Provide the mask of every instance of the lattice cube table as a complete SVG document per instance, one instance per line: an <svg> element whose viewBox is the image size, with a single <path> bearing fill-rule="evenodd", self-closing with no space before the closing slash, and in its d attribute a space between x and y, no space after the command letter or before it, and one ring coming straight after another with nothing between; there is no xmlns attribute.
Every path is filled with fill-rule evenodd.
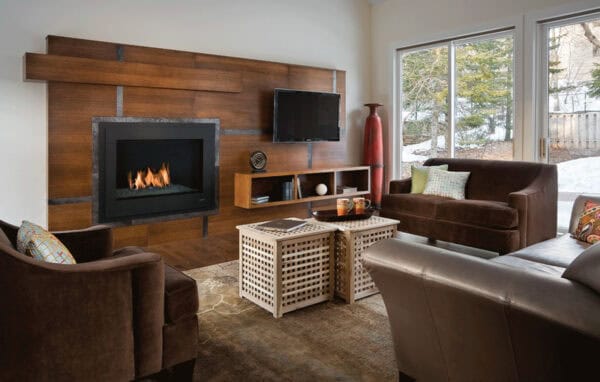
<svg viewBox="0 0 600 382"><path fill-rule="evenodd" d="M368 219L329 223L319 222L336 228L335 239L335 294L349 303L379 292L367 270L363 267L362 260L363 252L370 246L384 239L394 237L397 231L398 220L373 216Z"/></svg>
<svg viewBox="0 0 600 382"><path fill-rule="evenodd" d="M334 292L333 270L334 266L334 235L335 227L313 222L289 232L266 231L255 227L260 223L237 226L239 233L239 294L270 312L277 318L288 312L307 306L332 299Z"/></svg>

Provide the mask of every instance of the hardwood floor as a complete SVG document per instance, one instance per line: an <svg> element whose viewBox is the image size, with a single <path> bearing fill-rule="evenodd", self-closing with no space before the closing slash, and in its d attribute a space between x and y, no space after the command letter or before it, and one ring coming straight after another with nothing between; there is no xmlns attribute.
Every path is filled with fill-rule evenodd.
<svg viewBox="0 0 600 382"><path fill-rule="evenodd" d="M238 236L237 231L230 234L212 235L208 238L200 238L191 240L177 241L149 246L146 248L150 252L160 253L166 263L180 270L187 270L202 267L238 259Z"/></svg>
<svg viewBox="0 0 600 382"><path fill-rule="evenodd" d="M177 241L149 246L147 247L148 251L158 253L162 255L166 263L180 270L188 270L238 259L238 246L239 238L237 231L229 234L213 235L205 239L200 238L192 240ZM432 246L484 258L493 258L498 254L478 249L464 246L456 244L439 241L432 242L426 238L405 233L399 232L397 238L404 240Z"/></svg>

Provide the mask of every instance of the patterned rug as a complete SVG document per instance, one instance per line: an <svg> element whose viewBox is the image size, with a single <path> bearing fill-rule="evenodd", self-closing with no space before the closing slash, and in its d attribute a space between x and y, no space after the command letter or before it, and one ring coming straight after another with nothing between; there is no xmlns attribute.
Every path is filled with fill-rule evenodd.
<svg viewBox="0 0 600 382"><path fill-rule="evenodd" d="M269 312L238 296L238 260L184 272L197 281L200 299L199 319L200 327L200 343L194 379L200 381L397 381L397 375L389 326L384 305L380 295L374 295L349 305L339 300L322 303L285 314L281 319L275 319Z"/></svg>

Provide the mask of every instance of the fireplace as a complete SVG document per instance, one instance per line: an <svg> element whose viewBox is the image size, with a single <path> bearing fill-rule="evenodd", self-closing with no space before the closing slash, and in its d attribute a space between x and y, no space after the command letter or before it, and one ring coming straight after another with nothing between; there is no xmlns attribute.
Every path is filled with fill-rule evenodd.
<svg viewBox="0 0 600 382"><path fill-rule="evenodd" d="M118 117L93 119L94 152L93 171L94 188L93 203L93 217L95 223L119 223L130 224L212 214L216 213L218 208L218 153L219 121L215 119L161 119Z"/></svg>

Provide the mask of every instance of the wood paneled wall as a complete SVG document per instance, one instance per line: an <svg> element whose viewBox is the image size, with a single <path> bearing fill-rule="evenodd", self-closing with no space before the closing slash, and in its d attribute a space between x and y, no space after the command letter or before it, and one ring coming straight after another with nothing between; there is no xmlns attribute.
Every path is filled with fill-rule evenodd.
<svg viewBox="0 0 600 382"><path fill-rule="evenodd" d="M208 235L230 233L237 236L236 225L275 218L293 216L305 217L307 213L307 204L302 204L256 210L246 210L233 206L234 172L249 171L249 154L255 150L263 150L269 158L267 169L274 171L308 168L309 159L308 144L272 144L273 89L277 87L317 91L334 91L340 92L342 101L340 120L343 129L345 121L345 71L254 60L84 40L53 36L47 38L47 54L52 55L155 65L174 69L187 68L226 71L241 75L241 87L234 92L186 90L190 86L180 86L176 89L165 87L152 87L78 83L52 81L48 83L49 205L49 226L52 230L75 229L92 225L91 197L92 193L92 117L117 116L117 88L122 87L122 116L185 118L219 118L221 122L220 159L220 212L208 218ZM203 237L202 217L115 228L115 245L150 245L165 242ZM345 135L342 129L342 142L312 143L312 168L347 165L345 150Z"/></svg>

